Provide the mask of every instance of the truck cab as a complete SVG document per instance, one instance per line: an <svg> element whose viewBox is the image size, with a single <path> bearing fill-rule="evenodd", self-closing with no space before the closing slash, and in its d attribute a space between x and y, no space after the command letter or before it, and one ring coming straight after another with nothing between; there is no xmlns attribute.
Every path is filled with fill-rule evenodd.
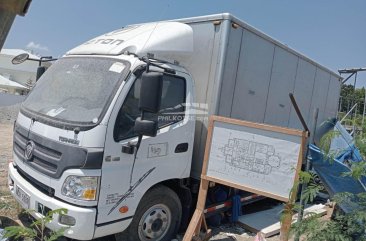
<svg viewBox="0 0 366 241"><path fill-rule="evenodd" d="M48 210L63 208L68 210L67 214L55 216L48 228L55 229L66 227L65 236L79 240L88 240L124 231L128 233L131 240L167 240L179 229L182 209L177 186L190 175L195 122L190 119L193 100L193 80L187 71L177 63L155 59L153 53L186 54L192 50L192 29L186 24L173 22L141 25L119 30L94 39L72 50L52 65L40 79L23 104L14 128L14 160L9 165L9 188L24 208L35 210L34 217L40 217ZM135 129L135 120L142 115L139 106L140 96L150 94L140 92L143 77L147 72L158 74L162 80L159 110L155 113L146 112L143 117L157 124L157 135L153 137L139 135ZM174 33L166 33L167 29L175 29Z"/></svg>

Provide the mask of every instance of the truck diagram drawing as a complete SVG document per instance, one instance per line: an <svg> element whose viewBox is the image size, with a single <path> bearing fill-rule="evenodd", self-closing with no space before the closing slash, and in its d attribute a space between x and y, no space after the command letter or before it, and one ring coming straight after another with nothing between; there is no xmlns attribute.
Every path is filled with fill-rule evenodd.
<svg viewBox="0 0 366 241"><path fill-rule="evenodd" d="M224 154L225 158L225 164L226 164L232 167L247 170L261 174L268 175L271 173L274 168L279 170L281 163L281 157L277 154L276 154L274 146L266 144L259 143L254 141L243 139L231 138L226 145L219 149Z"/></svg>

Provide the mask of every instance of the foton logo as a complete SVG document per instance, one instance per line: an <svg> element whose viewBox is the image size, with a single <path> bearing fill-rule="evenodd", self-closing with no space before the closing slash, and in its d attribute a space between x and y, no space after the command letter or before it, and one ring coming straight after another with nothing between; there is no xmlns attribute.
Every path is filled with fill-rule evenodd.
<svg viewBox="0 0 366 241"><path fill-rule="evenodd" d="M32 159L33 155L33 153L35 145L33 141L28 141L25 149L24 156L27 161L30 161Z"/></svg>
<svg viewBox="0 0 366 241"><path fill-rule="evenodd" d="M66 138L66 137L59 136L59 141L71 144L78 145L79 145L80 141L75 139Z"/></svg>
<svg viewBox="0 0 366 241"><path fill-rule="evenodd" d="M106 39L102 38L100 39L93 39L85 43L84 44L84 45L93 44L97 44L114 45L119 45L125 41L120 39L114 39L108 38Z"/></svg>

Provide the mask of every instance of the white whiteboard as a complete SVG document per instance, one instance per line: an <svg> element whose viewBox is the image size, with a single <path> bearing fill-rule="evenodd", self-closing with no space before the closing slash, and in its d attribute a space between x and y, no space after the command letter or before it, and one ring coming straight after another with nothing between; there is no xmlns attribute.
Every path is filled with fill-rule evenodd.
<svg viewBox="0 0 366 241"><path fill-rule="evenodd" d="M284 133L283 127L279 133L276 126L271 130L267 125L265 129L260 128L261 125L254 123L250 126L238 124L223 122L217 120L212 123L211 141L206 163L206 173L202 173L212 180L210 181L220 180L223 184L232 183L240 187L244 190L285 201L289 199L290 192L293 187L299 166L300 152L303 138L302 135L294 135L291 131ZM302 133L294 130L293 132ZM254 128L257 124L259 127Z"/></svg>

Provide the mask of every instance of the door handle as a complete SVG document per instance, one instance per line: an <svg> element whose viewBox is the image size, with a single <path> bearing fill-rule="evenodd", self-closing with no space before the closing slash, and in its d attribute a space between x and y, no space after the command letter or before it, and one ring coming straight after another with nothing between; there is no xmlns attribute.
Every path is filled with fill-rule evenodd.
<svg viewBox="0 0 366 241"><path fill-rule="evenodd" d="M181 143L177 145L175 149L175 153L182 153L187 151L188 149L188 143Z"/></svg>
<svg viewBox="0 0 366 241"><path fill-rule="evenodd" d="M127 144L125 145L123 145L122 148L122 153L129 154L134 154L135 146Z"/></svg>

